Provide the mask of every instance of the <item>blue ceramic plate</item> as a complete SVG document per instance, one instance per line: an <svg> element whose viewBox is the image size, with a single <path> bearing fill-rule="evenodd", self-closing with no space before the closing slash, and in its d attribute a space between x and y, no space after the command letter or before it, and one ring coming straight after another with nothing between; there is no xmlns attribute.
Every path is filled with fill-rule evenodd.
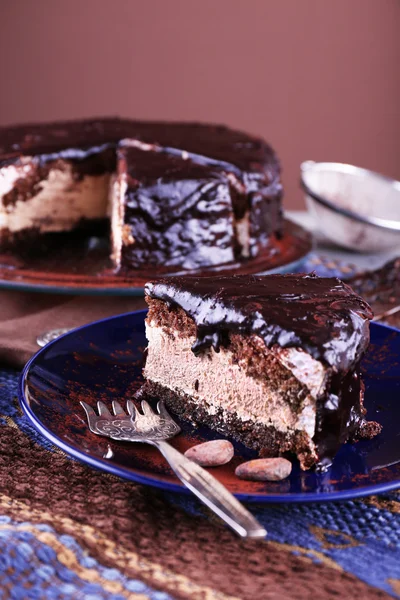
<svg viewBox="0 0 400 600"><path fill-rule="evenodd" d="M157 451L147 445L116 442L91 434L87 427L83 411L78 401L82 399L93 405L100 399L110 405L113 399L123 401L131 397L141 384L141 370L143 350L146 344L144 329L145 310L100 321L73 331L49 344L37 353L26 366L21 377L19 391L22 407L33 424L43 435L72 456L90 465L131 480L172 491L186 492ZM254 453L237 444L234 458L228 465L212 469L217 478L242 500L262 502L302 502L336 500L384 492L400 486L400 331L372 323L371 328L371 345L363 364L368 416L383 424L383 432L373 440L343 445L327 473L302 472L295 460L290 478L281 482L251 482L239 480L234 474L235 467L245 459L253 457ZM196 429L182 422L183 431L172 443L182 451L199 442L222 437L204 428Z"/></svg>

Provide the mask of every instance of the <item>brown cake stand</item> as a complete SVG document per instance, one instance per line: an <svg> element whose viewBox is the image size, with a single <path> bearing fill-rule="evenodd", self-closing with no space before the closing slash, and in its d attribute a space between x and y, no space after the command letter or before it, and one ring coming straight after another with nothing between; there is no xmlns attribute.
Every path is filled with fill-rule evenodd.
<svg viewBox="0 0 400 600"><path fill-rule="evenodd" d="M150 279L158 276L177 275L179 270L151 266L128 273L113 271L109 256L110 252L109 241L105 238L83 236L69 233L46 236L34 252L30 251L7 252L0 255L0 288L15 289L31 291L79 294L142 295L144 284ZM281 240L274 240L269 247L264 249L257 257L206 269L180 272L181 273L199 276L243 274L264 274L274 272L290 272L300 265L312 248L312 239L310 234L300 226L285 219L284 224L284 234Z"/></svg>

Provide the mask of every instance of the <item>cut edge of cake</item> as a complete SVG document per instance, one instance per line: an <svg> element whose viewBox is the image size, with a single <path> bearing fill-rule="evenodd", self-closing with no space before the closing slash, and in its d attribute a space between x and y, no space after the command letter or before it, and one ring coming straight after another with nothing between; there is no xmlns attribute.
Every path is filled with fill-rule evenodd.
<svg viewBox="0 0 400 600"><path fill-rule="evenodd" d="M42 165L36 157L24 157L19 164L11 164L0 169L0 242L18 240L23 235L36 233L40 234L58 232L71 231L80 225L82 221L93 221L106 219L108 208L110 174L106 172L96 175L86 175L77 179L71 163L59 159Z"/></svg>

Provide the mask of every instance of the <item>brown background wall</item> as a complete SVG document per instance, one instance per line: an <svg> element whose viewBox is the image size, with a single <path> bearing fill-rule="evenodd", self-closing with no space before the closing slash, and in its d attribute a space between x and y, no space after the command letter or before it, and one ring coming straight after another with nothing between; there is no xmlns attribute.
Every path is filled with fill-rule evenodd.
<svg viewBox="0 0 400 600"><path fill-rule="evenodd" d="M0 0L0 123L113 114L131 117L215 121L263 135L276 147L283 163L287 208L302 207L302 195L298 187L299 163L305 159L351 162L400 178L400 1L394 0L161 0Z"/></svg>

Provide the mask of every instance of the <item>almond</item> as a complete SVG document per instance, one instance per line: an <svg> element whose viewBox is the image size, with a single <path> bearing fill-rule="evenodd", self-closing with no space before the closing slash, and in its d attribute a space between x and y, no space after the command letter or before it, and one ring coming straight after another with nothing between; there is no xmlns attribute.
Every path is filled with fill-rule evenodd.
<svg viewBox="0 0 400 600"><path fill-rule="evenodd" d="M226 440L214 440L199 444L190 448L185 452L185 456L194 462L202 466L208 467L224 465L230 461L234 454L234 449L232 444Z"/></svg>
<svg viewBox="0 0 400 600"><path fill-rule="evenodd" d="M290 474L292 469L292 465L290 461L284 458L267 458L265 459L257 459L246 462L238 466L235 471L235 475L242 479L258 481L279 481L287 478Z"/></svg>

